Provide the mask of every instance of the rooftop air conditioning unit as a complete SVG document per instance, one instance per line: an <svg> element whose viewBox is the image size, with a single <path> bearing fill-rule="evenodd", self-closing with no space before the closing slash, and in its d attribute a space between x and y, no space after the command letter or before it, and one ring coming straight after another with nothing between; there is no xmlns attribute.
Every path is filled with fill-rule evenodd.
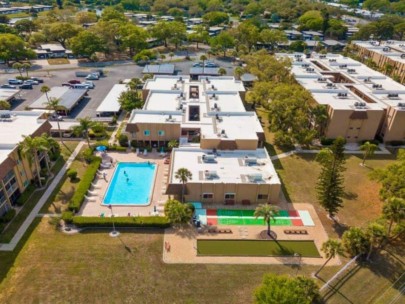
<svg viewBox="0 0 405 304"><path fill-rule="evenodd" d="M261 173L252 173L248 175L250 180L253 181L259 181L263 180L263 177Z"/></svg>
<svg viewBox="0 0 405 304"><path fill-rule="evenodd" d="M324 82L322 83L326 82L326 78L318 78L318 80L317 78L318 82Z"/></svg>
<svg viewBox="0 0 405 304"><path fill-rule="evenodd" d="M347 93L338 93L338 98L345 99L343 98L347 98Z"/></svg>
<svg viewBox="0 0 405 304"><path fill-rule="evenodd" d="M395 99L399 97L399 95L397 94L388 94L388 98L390 98Z"/></svg>
<svg viewBox="0 0 405 304"><path fill-rule="evenodd" d="M326 58L326 55L320 55L319 58L324 59Z"/></svg>
<svg viewBox="0 0 405 304"><path fill-rule="evenodd" d="M405 103L399 102L398 105L398 107L405 110Z"/></svg>
<svg viewBox="0 0 405 304"><path fill-rule="evenodd" d="M2 113L4 114L0 114L0 118L3 119L10 119L11 118L11 114L9 113Z"/></svg>
<svg viewBox="0 0 405 304"><path fill-rule="evenodd" d="M356 72L356 70L354 69L349 69L347 70L349 74L357 73Z"/></svg>
<svg viewBox="0 0 405 304"><path fill-rule="evenodd" d="M217 172L214 170L205 170L204 173L206 178L208 179L212 178L217 177Z"/></svg>
<svg viewBox="0 0 405 304"><path fill-rule="evenodd" d="M329 59L329 62L336 62L336 59Z"/></svg>
<svg viewBox="0 0 405 304"><path fill-rule="evenodd" d="M222 121L222 118L217 114L215 115L216 119L216 120L221 121Z"/></svg>
<svg viewBox="0 0 405 304"><path fill-rule="evenodd" d="M182 77L179 77L178 82L183 83L184 82Z"/></svg>
<svg viewBox="0 0 405 304"><path fill-rule="evenodd" d="M310 65L306 63L301 65L303 66L301 67L306 68L310 66Z"/></svg>
<svg viewBox="0 0 405 304"><path fill-rule="evenodd" d="M210 83L210 81L208 77L205 78L207 79L205 79L208 84Z"/></svg>
<svg viewBox="0 0 405 304"><path fill-rule="evenodd" d="M212 99L217 100L218 98L215 93L211 95L210 99Z"/></svg>
<svg viewBox="0 0 405 304"><path fill-rule="evenodd" d="M211 89L213 90L217 90L216 89L214 85L211 85Z"/></svg>
<svg viewBox="0 0 405 304"><path fill-rule="evenodd" d="M343 64L345 65L339 65L339 68L342 69L347 68L347 65Z"/></svg>
<svg viewBox="0 0 405 304"><path fill-rule="evenodd" d="M257 164L257 158L255 157L250 157L246 156L244 160L246 165L248 165Z"/></svg>
<svg viewBox="0 0 405 304"><path fill-rule="evenodd" d="M390 48L388 47L384 47L383 50L385 52L389 52L390 50Z"/></svg>
<svg viewBox="0 0 405 304"><path fill-rule="evenodd" d="M215 155L211 154L205 154L202 156L202 160L205 162L209 162L207 163L212 162L210 163L215 162L216 162Z"/></svg>
<svg viewBox="0 0 405 304"><path fill-rule="evenodd" d="M307 68L306 71L311 73L315 71L314 70L313 68Z"/></svg>

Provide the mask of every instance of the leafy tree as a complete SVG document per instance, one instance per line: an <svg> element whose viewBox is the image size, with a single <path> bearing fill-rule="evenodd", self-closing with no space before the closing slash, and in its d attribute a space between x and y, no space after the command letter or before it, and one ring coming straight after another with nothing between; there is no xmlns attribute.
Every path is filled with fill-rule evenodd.
<svg viewBox="0 0 405 304"><path fill-rule="evenodd" d="M30 34L38 29L37 25L34 21L27 19L21 19L16 22L14 27L18 32L18 33L22 34L27 33L25 34L32 35Z"/></svg>
<svg viewBox="0 0 405 304"><path fill-rule="evenodd" d="M68 40L74 37L79 33L80 29L80 28L73 24L69 23L56 22L51 24L44 27L43 32L48 38L49 40L53 40L58 42L64 47L66 47L66 44Z"/></svg>
<svg viewBox="0 0 405 304"><path fill-rule="evenodd" d="M75 37L71 39L70 44L72 51L75 55L80 55L90 57L97 52L101 52L105 51L104 42L100 37L88 31L82 31Z"/></svg>
<svg viewBox="0 0 405 304"><path fill-rule="evenodd" d="M174 21L169 23L169 28L170 34L169 38L170 42L174 44L177 50L178 46L187 38L186 24L176 21Z"/></svg>
<svg viewBox="0 0 405 304"><path fill-rule="evenodd" d="M209 38L209 34L205 27L201 25L198 25L193 27L193 33L189 34L188 39L191 41L196 42L196 46L198 50L199 47L199 43L205 43L207 42Z"/></svg>
<svg viewBox="0 0 405 304"><path fill-rule="evenodd" d="M383 206L382 214L383 212L383 217L389 221L388 227L386 235L389 237L391 237L392 228L394 223L398 224L402 224L400 223L405 220L405 199L400 198L396 197L391 197Z"/></svg>
<svg viewBox="0 0 405 304"><path fill-rule="evenodd" d="M188 205L189 204L183 204L177 200L168 200L165 205L164 208L165 216L169 219L172 224L181 224L186 223L190 221L192 216L192 211Z"/></svg>
<svg viewBox="0 0 405 304"><path fill-rule="evenodd" d="M143 107L143 101L140 96L138 92L134 90L129 90L121 93L118 100L122 109L129 113L133 110L135 109L139 109Z"/></svg>
<svg viewBox="0 0 405 304"><path fill-rule="evenodd" d="M331 259L338 255L344 255L344 250L340 240L332 239L328 240L322 244L321 250L325 253L325 257L328 259L325 262L318 270L315 274L316 277L320 272L326 265Z"/></svg>
<svg viewBox="0 0 405 304"><path fill-rule="evenodd" d="M235 37L240 43L244 44L248 48L249 52L252 50L253 46L255 46L259 40L259 28L252 24L247 22L243 22L238 26L235 33Z"/></svg>
<svg viewBox="0 0 405 304"><path fill-rule="evenodd" d="M8 101L4 100L0 100L0 110L9 110L11 107L10 103Z"/></svg>
<svg viewBox="0 0 405 304"><path fill-rule="evenodd" d="M222 51L225 58L226 54L226 51L231 48L235 47L235 40L233 36L228 32L227 31L223 31L211 39L210 42L211 47L215 48Z"/></svg>
<svg viewBox="0 0 405 304"><path fill-rule="evenodd" d="M89 147L90 147L90 143L89 132L93 125L93 122L92 122L90 117L86 117L84 118L80 118L79 120L79 124L78 126L74 126L73 129L74 134L81 136L83 136L87 141Z"/></svg>
<svg viewBox="0 0 405 304"><path fill-rule="evenodd" d="M27 62L22 64L22 68L24 69L26 73L26 77L28 78L29 77L28 72L31 67L32 67L30 63Z"/></svg>
<svg viewBox="0 0 405 304"><path fill-rule="evenodd" d="M368 239L369 245L369 249L367 257L367 261L368 259L369 261L374 248L380 248L383 242L386 238L386 231L384 227L384 226L377 222L372 222L367 226L366 231L366 235Z"/></svg>
<svg viewBox="0 0 405 304"><path fill-rule="evenodd" d="M138 63L144 62L148 62L148 61L157 59L157 53L151 50L146 49L137 53L133 58L134 61Z"/></svg>
<svg viewBox="0 0 405 304"><path fill-rule="evenodd" d="M361 145L360 148L364 153L363 156L362 166L365 166L365 162L367 158L373 155L376 150L378 146L368 141Z"/></svg>
<svg viewBox="0 0 405 304"><path fill-rule="evenodd" d="M171 37L171 32L170 34L171 29L168 22L160 20L160 21L151 28L151 35L157 39L161 40L164 42L164 46L167 47L167 43L169 38Z"/></svg>
<svg viewBox="0 0 405 304"><path fill-rule="evenodd" d="M286 36L284 32L280 30L270 29L265 29L260 32L260 40L262 43L270 46L270 49L274 49L275 46L279 43L286 42L288 41Z"/></svg>
<svg viewBox="0 0 405 304"><path fill-rule="evenodd" d="M244 69L241 67L236 67L234 70L234 74L237 79L240 79L241 77L244 73Z"/></svg>
<svg viewBox="0 0 405 304"><path fill-rule="evenodd" d="M0 24L8 24L10 20L10 18L6 15L0 15Z"/></svg>
<svg viewBox="0 0 405 304"><path fill-rule="evenodd" d="M218 72L220 76L223 76L227 74L227 73L226 69L221 67L221 68L218 69Z"/></svg>
<svg viewBox="0 0 405 304"><path fill-rule="evenodd" d="M322 149L320 153L317 155L316 159L321 165L321 172L319 176L316 188L317 192L317 197L320 204L328 213L331 219L333 219L335 215L342 206L343 205L344 185L343 186L344 181L342 173L345 169L344 164L345 163L343 151L344 151L345 140L339 136L334 142L330 148Z"/></svg>
<svg viewBox="0 0 405 304"><path fill-rule="evenodd" d="M381 182L382 186L380 190L380 197L382 200L386 200L392 197L395 197L405 199L405 149L399 149L397 157L397 162L391 164L384 169L375 169L371 174L372 179L376 180Z"/></svg>
<svg viewBox="0 0 405 304"><path fill-rule="evenodd" d="M213 26L218 25L223 23L227 23L229 21L229 17L227 13L216 11L212 11L207 13L202 17L204 22L208 24L209 26Z"/></svg>
<svg viewBox="0 0 405 304"><path fill-rule="evenodd" d="M307 46L307 45L304 41L298 40L293 42L292 42L289 47L290 52L291 51L298 52L304 52Z"/></svg>
<svg viewBox="0 0 405 304"><path fill-rule="evenodd" d="M18 62L14 62L16 63L13 63L12 68L18 70L18 71L20 75L20 77L24 77L22 75L23 64Z"/></svg>
<svg viewBox="0 0 405 304"><path fill-rule="evenodd" d="M342 4L347 5L353 8L357 8L359 5L359 0L340 0L339 2Z"/></svg>
<svg viewBox="0 0 405 304"><path fill-rule="evenodd" d="M251 103L263 105L263 107L268 107L269 102L271 101L272 91L276 85L272 82L264 81L258 81L254 83L253 88L246 97L246 100ZM241 69L241 73L243 74L243 69Z"/></svg>
<svg viewBox="0 0 405 304"><path fill-rule="evenodd" d="M370 245L366 233L361 228L355 227L351 227L343 233L342 239L342 243L347 252L351 255L349 256L354 256L367 253Z"/></svg>
<svg viewBox="0 0 405 304"><path fill-rule="evenodd" d="M365 0L363 4L363 8L370 10L372 12L378 11L388 7L390 6L390 2L387 0Z"/></svg>
<svg viewBox="0 0 405 304"><path fill-rule="evenodd" d="M264 10L262 6L259 3L255 2L250 2L245 8L244 13L243 11L244 15L252 15L254 16L259 15L264 12Z"/></svg>
<svg viewBox="0 0 405 304"><path fill-rule="evenodd" d="M326 105L317 104L316 106L312 108L312 119L315 125L316 131L317 129L318 136L322 136L324 134L327 124L328 120L328 116L327 107Z"/></svg>
<svg viewBox="0 0 405 304"><path fill-rule="evenodd" d="M30 49L26 48L25 42L18 36L13 34L0 34L0 59L4 60L8 64L10 60L18 61L24 59L30 59L35 58L36 54Z"/></svg>
<svg viewBox="0 0 405 304"><path fill-rule="evenodd" d="M257 206L255 210L254 215L257 219L259 217L263 217L263 220L266 222L267 226L267 232L268 236L271 236L271 220L275 221L275 217L279 214L279 208L276 206L271 205L267 204L262 204L258 206Z"/></svg>
<svg viewBox="0 0 405 304"><path fill-rule="evenodd" d="M104 8L101 16L101 20L104 21L116 20L122 22L128 21L127 20L127 19L123 13L119 11L112 7L107 7L105 8Z"/></svg>
<svg viewBox="0 0 405 304"><path fill-rule="evenodd" d="M313 279L300 276L295 278L290 277L286 275L278 275L271 273L264 275L262 283L255 291L254 296L254 303L259 304L287 304L292 303L309 304L316 303L320 298L319 291L317 285Z"/></svg>
<svg viewBox="0 0 405 304"><path fill-rule="evenodd" d="M179 142L176 140L170 140L168 143L168 147L171 151L173 148L177 148L179 146Z"/></svg>
<svg viewBox="0 0 405 304"><path fill-rule="evenodd" d="M75 22L78 24L93 23L97 22L97 16L95 12L91 12L84 11L76 13L75 18Z"/></svg>
<svg viewBox="0 0 405 304"><path fill-rule="evenodd" d="M148 33L143 29L137 26L130 23L123 25L120 29L121 41L123 46L129 49L130 55L132 56L134 52L138 52L146 48L147 47L147 43Z"/></svg>
<svg viewBox="0 0 405 304"><path fill-rule="evenodd" d="M325 32L327 35L333 38L340 40L340 39L344 39L347 31L348 29L344 22L340 20L336 19L331 19L328 21L328 25L327 28Z"/></svg>
<svg viewBox="0 0 405 304"><path fill-rule="evenodd" d="M317 31L322 29L323 23L323 18L321 12L316 10L312 10L305 12L298 20L298 21L300 25L300 30L312 30Z"/></svg>
<svg viewBox="0 0 405 304"><path fill-rule="evenodd" d="M180 180L180 181L182 184L182 202L184 202L185 185L187 182L188 181L192 179L192 174L188 169L184 168L179 168L175 173L175 178Z"/></svg>

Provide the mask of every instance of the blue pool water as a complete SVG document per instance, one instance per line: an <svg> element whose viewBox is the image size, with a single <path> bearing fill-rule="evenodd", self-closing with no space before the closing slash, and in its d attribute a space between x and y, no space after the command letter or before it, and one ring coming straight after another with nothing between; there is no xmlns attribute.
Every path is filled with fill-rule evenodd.
<svg viewBox="0 0 405 304"><path fill-rule="evenodd" d="M119 163L117 166L112 179L110 183L103 201L103 204L108 205L108 204L115 205L148 205L150 201L151 192L153 185L156 167L156 164L140 163Z"/></svg>

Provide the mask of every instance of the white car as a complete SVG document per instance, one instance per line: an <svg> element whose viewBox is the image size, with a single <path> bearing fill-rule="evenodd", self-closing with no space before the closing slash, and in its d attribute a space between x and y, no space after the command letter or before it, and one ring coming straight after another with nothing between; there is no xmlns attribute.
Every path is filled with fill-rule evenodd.
<svg viewBox="0 0 405 304"><path fill-rule="evenodd" d="M99 76L98 74L92 73L93 74L89 74L86 78L86 80L99 80Z"/></svg>
<svg viewBox="0 0 405 304"><path fill-rule="evenodd" d="M40 83L38 81L34 80L25 80L23 84L37 85Z"/></svg>
<svg viewBox="0 0 405 304"><path fill-rule="evenodd" d="M82 83L82 84L87 86L89 89L93 89L95 88L95 84L91 81L86 81Z"/></svg>

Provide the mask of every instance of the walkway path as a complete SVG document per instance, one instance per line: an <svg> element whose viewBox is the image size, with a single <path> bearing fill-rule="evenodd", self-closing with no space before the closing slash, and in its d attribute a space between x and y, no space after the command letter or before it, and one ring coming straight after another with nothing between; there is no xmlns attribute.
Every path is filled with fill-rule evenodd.
<svg viewBox="0 0 405 304"><path fill-rule="evenodd" d="M31 212L27 217L10 242L11 243L0 243L0 251L13 251L33 221L37 216L39 212L46 202L65 174L65 173L85 143L82 140L78 145L66 162L47 189Z"/></svg>
<svg viewBox="0 0 405 304"><path fill-rule="evenodd" d="M116 135L118 131L121 127L121 125L127 122L126 117L126 113L127 112L123 111L122 112L119 116L117 120L116 126L109 140L109 144L112 145L117 141L116 136Z"/></svg>

